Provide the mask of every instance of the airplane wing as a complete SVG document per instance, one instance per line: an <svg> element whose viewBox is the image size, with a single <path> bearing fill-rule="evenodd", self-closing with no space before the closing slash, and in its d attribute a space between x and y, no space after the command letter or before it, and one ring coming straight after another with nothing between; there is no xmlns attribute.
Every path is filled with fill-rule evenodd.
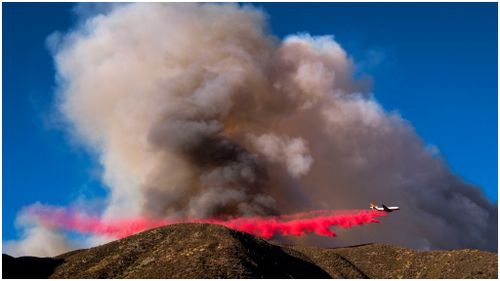
<svg viewBox="0 0 500 281"><path fill-rule="evenodd" d="M387 205L382 204L382 206L384 210L384 211L389 212L393 211L386 206Z"/></svg>

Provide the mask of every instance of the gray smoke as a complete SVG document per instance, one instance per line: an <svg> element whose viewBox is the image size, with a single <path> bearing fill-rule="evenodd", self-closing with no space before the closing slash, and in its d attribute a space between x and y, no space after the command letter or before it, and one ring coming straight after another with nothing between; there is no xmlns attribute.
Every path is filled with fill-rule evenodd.
<svg viewBox="0 0 500 281"><path fill-rule="evenodd" d="M386 242L419 248L460 248L467 247L493 250L497 249L497 208L476 188L465 183L451 172L441 157L426 147L408 122L395 113L386 112L374 99L362 82L353 79L354 64L339 44L330 36L292 35L281 41L269 34L264 12L248 6L204 4L140 4L115 5L104 13L89 17L76 29L61 37L54 50L59 86L60 108L75 135L98 155L104 169L103 181L109 187L110 197L104 218L140 216L161 217L202 217L228 215L269 215L314 209L342 209L365 208L370 201L400 205L403 211L384 219L384 223L351 230L335 239L313 241L337 245L371 242Z"/></svg>
<svg viewBox="0 0 500 281"><path fill-rule="evenodd" d="M67 237L57 229L48 225L42 223L35 217L31 216L27 210L31 207L27 207L19 213L16 219L16 227L21 230L22 234L19 240L6 241L3 245L3 251L13 256L39 256L43 257L48 256L53 256L64 253L79 247L84 246L78 242L80 241L73 241ZM37 207L42 206L38 202L30 206L33 207Z"/></svg>

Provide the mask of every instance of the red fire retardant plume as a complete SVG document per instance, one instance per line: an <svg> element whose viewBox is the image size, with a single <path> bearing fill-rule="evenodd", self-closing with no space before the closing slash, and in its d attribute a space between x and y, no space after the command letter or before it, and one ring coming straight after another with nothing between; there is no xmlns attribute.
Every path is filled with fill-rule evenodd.
<svg viewBox="0 0 500 281"><path fill-rule="evenodd" d="M82 233L103 235L116 238L122 238L152 228L177 223L206 223L222 225L240 231L264 238L271 238L276 235L293 236L301 236L310 233L325 236L335 237L337 235L329 228L334 227L348 228L365 224L381 222L375 218L387 215L383 212L364 210L334 211L324 210L306 212L289 215L269 217L241 217L224 220L218 219L189 219L163 220L143 218L137 218L121 220L104 220L100 218L69 210L38 206L30 209L30 213L36 217L43 223L53 227Z"/></svg>

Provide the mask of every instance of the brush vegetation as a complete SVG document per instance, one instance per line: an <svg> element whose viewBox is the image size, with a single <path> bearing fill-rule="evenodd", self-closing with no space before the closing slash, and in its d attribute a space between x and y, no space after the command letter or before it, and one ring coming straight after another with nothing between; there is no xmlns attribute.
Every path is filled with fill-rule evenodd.
<svg viewBox="0 0 500 281"><path fill-rule="evenodd" d="M14 258L3 254L3 278L497 278L498 259L496 253L484 252L476 250L426 251L417 251L384 244L369 244L350 247L329 249L295 246L280 246L248 234L217 225L203 224L176 224L147 231L97 247L73 251L51 258L22 257Z"/></svg>

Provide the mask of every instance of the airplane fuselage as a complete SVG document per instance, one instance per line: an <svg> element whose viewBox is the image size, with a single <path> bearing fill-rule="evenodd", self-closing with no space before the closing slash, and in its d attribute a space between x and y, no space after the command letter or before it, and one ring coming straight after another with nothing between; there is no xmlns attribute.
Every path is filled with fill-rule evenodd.
<svg viewBox="0 0 500 281"><path fill-rule="evenodd" d="M371 205L370 203L370 209L377 211L390 212L396 211L401 209L399 207L395 206L388 207L383 204L382 203L382 207L380 207L372 203Z"/></svg>

